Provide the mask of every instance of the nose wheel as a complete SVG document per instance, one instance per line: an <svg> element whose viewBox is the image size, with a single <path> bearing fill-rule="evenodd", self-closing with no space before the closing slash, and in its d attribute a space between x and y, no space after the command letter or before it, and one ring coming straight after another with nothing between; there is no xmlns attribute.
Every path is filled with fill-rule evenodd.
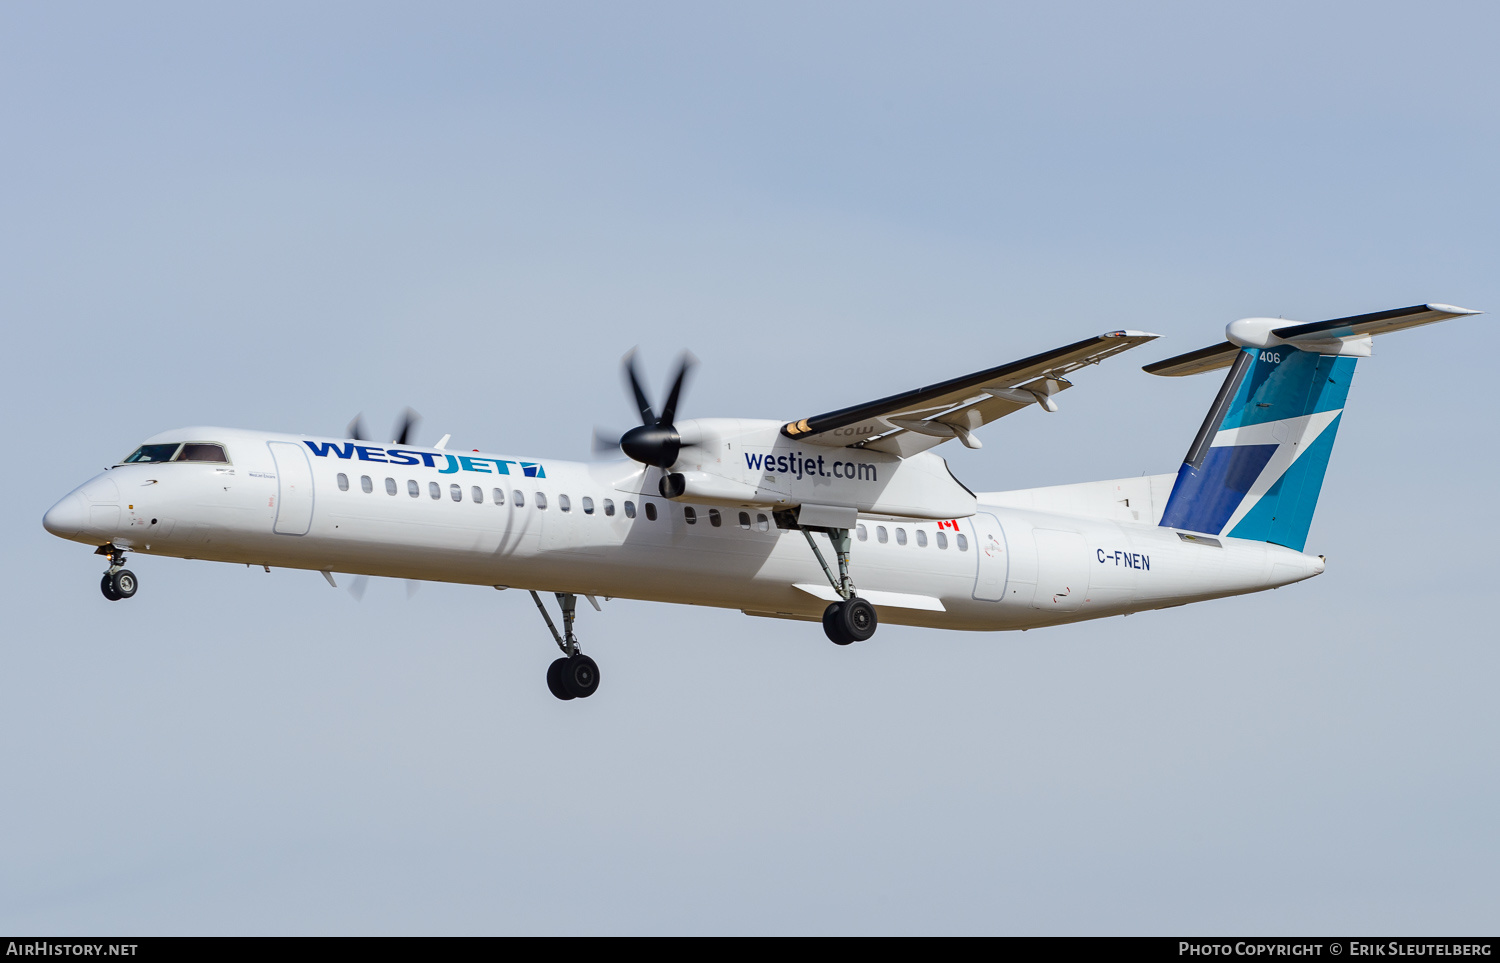
<svg viewBox="0 0 1500 963"><path fill-rule="evenodd" d="M102 576L100 585L101 591L105 598L111 601L129 599L135 595L138 587L138 581L134 573L124 567L124 552L110 546L100 549L99 554L109 555L110 567Z"/></svg>

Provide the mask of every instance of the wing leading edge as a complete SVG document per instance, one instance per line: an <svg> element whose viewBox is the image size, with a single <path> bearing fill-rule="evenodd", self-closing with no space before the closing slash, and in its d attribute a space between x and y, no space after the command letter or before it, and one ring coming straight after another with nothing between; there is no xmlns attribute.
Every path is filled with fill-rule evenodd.
<svg viewBox="0 0 1500 963"><path fill-rule="evenodd" d="M1052 412L1057 408L1052 396L1071 386L1065 375L1155 339L1158 335L1137 331L1114 331L1013 362L888 397L787 423L780 429L783 436L801 442L832 447L862 447L907 457L956 437L969 448L981 447L972 433L980 427L1034 403Z"/></svg>

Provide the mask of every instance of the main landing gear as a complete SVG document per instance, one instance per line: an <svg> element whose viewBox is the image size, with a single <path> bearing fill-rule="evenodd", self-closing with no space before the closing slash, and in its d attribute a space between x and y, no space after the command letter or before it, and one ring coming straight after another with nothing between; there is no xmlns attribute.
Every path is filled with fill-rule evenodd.
<svg viewBox="0 0 1500 963"><path fill-rule="evenodd" d="M101 591L105 598L112 601L127 599L133 597L138 587L138 581L134 573L124 568L125 552L113 546L101 546L95 553L108 556L110 563L109 567L102 577L100 585Z"/></svg>
<svg viewBox="0 0 1500 963"><path fill-rule="evenodd" d="M597 689L600 678L597 664L589 657L581 653L573 628L576 615L577 596L571 593L555 593L563 613L564 632L560 634L536 590L529 592L563 655L549 665L546 676L549 691L560 700L590 697Z"/></svg>
<svg viewBox="0 0 1500 963"><path fill-rule="evenodd" d="M849 528L816 529L800 528L834 590L840 595L841 600L830 604L823 614L822 621L825 633L834 644L843 645L865 641L872 637L878 626L878 619L874 607L866 600L858 597L848 567L851 544ZM827 534L835 551L839 576L834 575L813 538L813 531L821 531Z"/></svg>

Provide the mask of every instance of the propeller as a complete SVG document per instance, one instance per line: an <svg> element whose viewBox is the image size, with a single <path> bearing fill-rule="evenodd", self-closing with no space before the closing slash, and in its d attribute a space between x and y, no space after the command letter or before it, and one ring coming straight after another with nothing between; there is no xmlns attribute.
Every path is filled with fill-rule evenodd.
<svg viewBox="0 0 1500 963"><path fill-rule="evenodd" d="M394 427L391 444L404 446L412 443L412 437L416 427L421 422L421 416L413 409L407 406ZM347 437L361 441L371 440L371 436L364 421L362 413L359 413L347 426Z"/></svg>
<svg viewBox="0 0 1500 963"><path fill-rule="evenodd" d="M625 375L642 420L642 424L624 433L618 440L618 448L631 458L646 465L668 470L675 462L683 443L674 423L675 415L688 374L698 360L686 350L679 359L678 368L660 415L655 414L642 386L635 362L635 349L622 358ZM604 440L596 430L596 446Z"/></svg>
<svg viewBox="0 0 1500 963"><path fill-rule="evenodd" d="M620 454L620 433L595 426L593 433L591 447L591 452L596 458L611 454L616 455Z"/></svg>
<svg viewBox="0 0 1500 963"><path fill-rule="evenodd" d="M351 579L347 586L347 590L356 602L361 602L370 584L371 577L367 575L358 575ZM409 601L416 594L421 584L420 580L405 579L406 597Z"/></svg>

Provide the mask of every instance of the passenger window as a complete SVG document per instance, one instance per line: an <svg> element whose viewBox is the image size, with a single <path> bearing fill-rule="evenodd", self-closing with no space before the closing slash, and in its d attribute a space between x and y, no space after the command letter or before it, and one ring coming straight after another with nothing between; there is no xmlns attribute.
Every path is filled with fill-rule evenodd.
<svg viewBox="0 0 1500 963"><path fill-rule="evenodd" d="M547 507L547 499L545 493L539 491L534 493L535 495L535 507L540 510L545 510Z"/></svg>
<svg viewBox="0 0 1500 963"><path fill-rule="evenodd" d="M595 508L594 503L591 497L584 496L581 501L583 512L587 515L593 515Z"/></svg>
<svg viewBox="0 0 1500 963"><path fill-rule="evenodd" d="M927 547L928 541L927 535L925 531L920 529L916 531L916 542L918 547Z"/></svg>
<svg viewBox="0 0 1500 963"><path fill-rule="evenodd" d="M483 492L481 488L477 486L471 486L471 499L473 503L479 504L483 503Z"/></svg>
<svg viewBox="0 0 1500 963"><path fill-rule="evenodd" d="M688 525L696 524L697 518L696 512L694 508L690 506L686 506L684 509L684 520Z"/></svg>
<svg viewBox="0 0 1500 963"><path fill-rule="evenodd" d="M523 508L525 505L524 494L519 490L513 490L512 494L513 506L519 508Z"/></svg>
<svg viewBox="0 0 1500 963"><path fill-rule="evenodd" d="M361 488L364 493L371 493L373 490L373 484L370 476L361 476Z"/></svg>
<svg viewBox="0 0 1500 963"><path fill-rule="evenodd" d="M143 445L125 459L122 463L154 463L170 461L181 445L178 443Z"/></svg>
<svg viewBox="0 0 1500 963"><path fill-rule="evenodd" d="M758 531L763 532L767 532L769 529L769 519L764 513L758 513L756 525Z"/></svg>
<svg viewBox="0 0 1500 963"><path fill-rule="evenodd" d="M408 479L407 488L409 496L415 498L420 496L420 487L417 481L413 479Z"/></svg>
<svg viewBox="0 0 1500 963"><path fill-rule="evenodd" d="M657 519L657 510L654 503L644 503L645 513L647 520L654 521Z"/></svg>
<svg viewBox="0 0 1500 963"><path fill-rule="evenodd" d="M441 495L441 489L439 483L435 482L429 482L428 488L430 497L434 500L440 499Z"/></svg>
<svg viewBox="0 0 1500 963"><path fill-rule="evenodd" d="M907 545L907 534L904 528L897 527L895 530L895 534L896 542L900 545Z"/></svg>
<svg viewBox="0 0 1500 963"><path fill-rule="evenodd" d="M883 544L888 543L888 532L884 526L876 526L876 534L877 542Z"/></svg>
<svg viewBox="0 0 1500 963"><path fill-rule="evenodd" d="M750 529L751 525L750 517L748 513L743 511L738 513L738 523L741 528L748 531Z"/></svg>
<svg viewBox="0 0 1500 963"><path fill-rule="evenodd" d="M179 461L227 463L228 461L222 446L215 444L185 443L175 459Z"/></svg>
<svg viewBox="0 0 1500 963"><path fill-rule="evenodd" d="M337 481L339 490L346 491L349 489L349 483L348 476L344 473L339 473L337 476Z"/></svg>
<svg viewBox="0 0 1500 963"><path fill-rule="evenodd" d="M503 490L498 488L494 488L492 494L494 503L498 506L503 506L505 503L505 496Z"/></svg>
<svg viewBox="0 0 1500 963"><path fill-rule="evenodd" d="M936 533L936 544L938 549L945 549L948 547L947 542L947 538L944 532L940 531Z"/></svg>
<svg viewBox="0 0 1500 963"><path fill-rule="evenodd" d="M957 548L961 551L967 551L968 545L966 535L961 533L956 535L956 540Z"/></svg>
<svg viewBox="0 0 1500 963"><path fill-rule="evenodd" d="M395 496L398 491L398 486L396 480L388 476L385 480L385 487L388 495Z"/></svg>
<svg viewBox="0 0 1500 963"><path fill-rule="evenodd" d="M461 487L457 484L452 484L449 486L450 496L453 502L461 502L463 495Z"/></svg>
<svg viewBox="0 0 1500 963"><path fill-rule="evenodd" d="M636 508L632 500L626 500L624 503L624 511L625 517L632 519L636 517Z"/></svg>
<svg viewBox="0 0 1500 963"><path fill-rule="evenodd" d="M711 508L709 511L709 519L711 526L716 528L721 526L722 520L719 510L715 508Z"/></svg>
<svg viewBox="0 0 1500 963"><path fill-rule="evenodd" d="M604 515L611 517L615 514L615 507L613 501L610 499L604 499Z"/></svg>
<svg viewBox="0 0 1500 963"><path fill-rule="evenodd" d="M862 524L857 524L856 529L856 536L859 541L866 541L868 537L867 528Z"/></svg>
<svg viewBox="0 0 1500 963"><path fill-rule="evenodd" d="M571 508L571 504L569 496L565 494L560 494L558 497L558 506L560 511L565 512L570 512Z"/></svg>

